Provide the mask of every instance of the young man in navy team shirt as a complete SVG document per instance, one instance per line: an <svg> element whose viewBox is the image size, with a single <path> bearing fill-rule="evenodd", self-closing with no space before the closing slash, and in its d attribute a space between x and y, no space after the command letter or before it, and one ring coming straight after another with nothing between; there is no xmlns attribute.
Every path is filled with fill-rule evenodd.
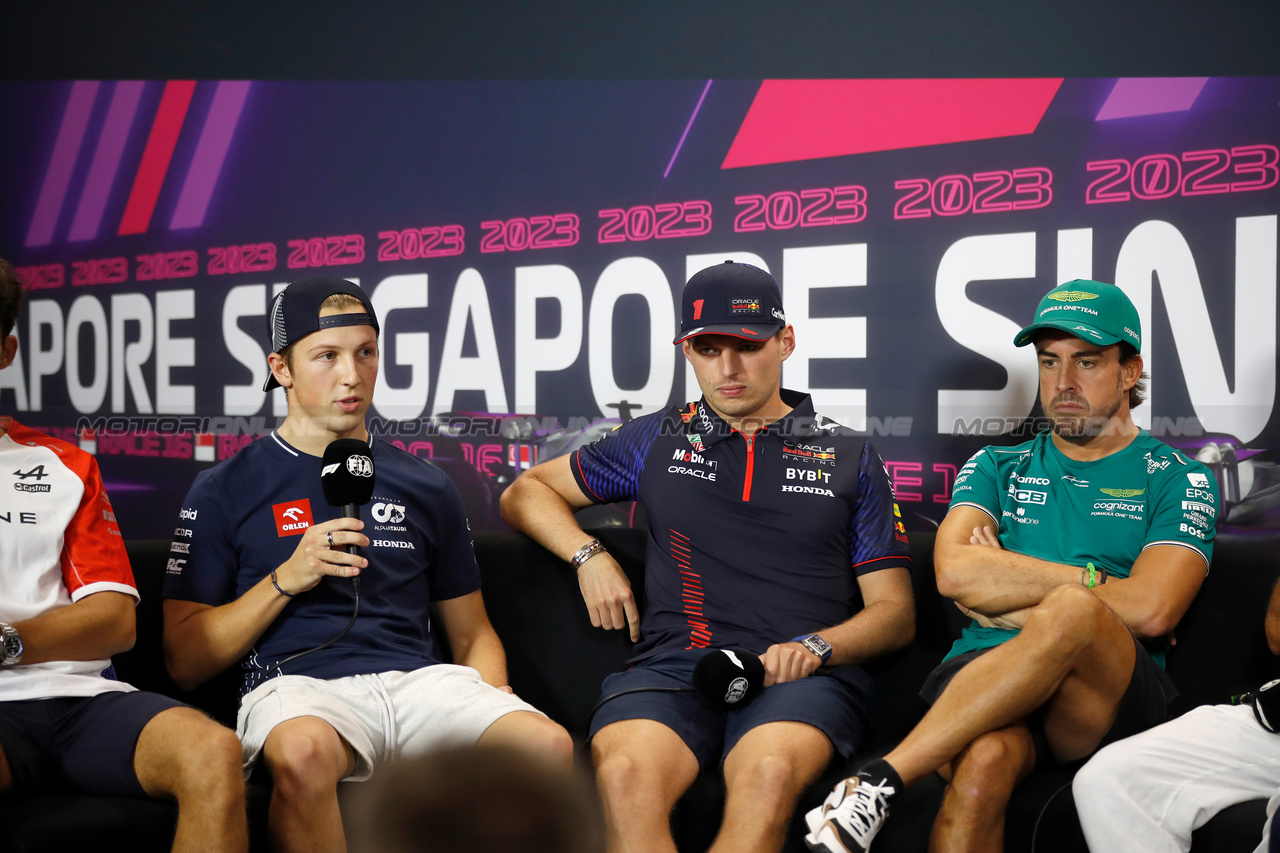
<svg viewBox="0 0 1280 853"><path fill-rule="evenodd" d="M341 779L366 779L379 764L400 754L425 752L433 747L509 743L568 762L572 746L567 733L507 689L504 651L485 614L467 520L455 487L439 469L378 439L370 441L376 484L363 520L343 517L325 501L320 479L324 450L336 438L371 439L364 423L377 375L379 325L362 289L341 279L318 277L296 281L274 299L268 322L273 343L266 390L282 385L288 391L288 415L278 430L197 478L180 513L165 590L165 653L170 671L179 685L192 686L235 664L242 666L244 685L238 722L246 773L261 756L274 781L268 824L276 849L306 851L346 849L335 788ZM432 614L438 619L457 665L442 663L429 627ZM359 617L337 641L321 649L350 623L356 598L350 578L360 576ZM360 546L362 556L347 553L349 545Z"/></svg>
<svg viewBox="0 0 1280 853"><path fill-rule="evenodd" d="M611 850L673 849L669 813L701 769L722 766L728 788L724 820L713 851L779 850L798 795L823 771L835 751L847 757L861 739L874 684L859 664L910 642L915 627L907 544L883 464L866 439L814 412L809 396L780 389L781 366L795 346L795 330L785 322L778 286L769 274L751 265L726 262L693 275L683 292L681 333L676 339L697 374L702 400L632 420L598 443L529 470L502 496L504 518L574 565L593 626L628 630L637 645L630 670L609 677L591 729L593 755L605 807ZM616 562L573 520L573 509L622 499L641 501L648 517L645 610L641 617L625 575ZM692 693L630 692L633 688L689 687L696 662L710 650L725 648L760 657L767 687L752 703L725 712Z"/></svg>

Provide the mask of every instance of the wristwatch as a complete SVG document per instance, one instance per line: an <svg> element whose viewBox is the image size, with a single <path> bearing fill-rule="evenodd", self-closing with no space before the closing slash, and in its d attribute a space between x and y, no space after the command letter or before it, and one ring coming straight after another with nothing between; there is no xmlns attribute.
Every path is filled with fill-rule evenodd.
<svg viewBox="0 0 1280 853"><path fill-rule="evenodd" d="M814 633L793 638L792 642L799 642L807 649L814 654L819 657L824 664L826 663L832 654L833 648L821 635Z"/></svg>
<svg viewBox="0 0 1280 853"><path fill-rule="evenodd" d="M20 663L24 648L21 635L10 623L0 622L0 666L13 666Z"/></svg>

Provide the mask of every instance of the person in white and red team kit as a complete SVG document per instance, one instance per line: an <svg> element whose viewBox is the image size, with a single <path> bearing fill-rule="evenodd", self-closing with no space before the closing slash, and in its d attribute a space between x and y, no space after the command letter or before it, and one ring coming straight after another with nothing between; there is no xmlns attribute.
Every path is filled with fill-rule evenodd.
<svg viewBox="0 0 1280 853"><path fill-rule="evenodd" d="M233 733L196 710L167 697L141 691L114 679L110 655L128 650L134 642L137 593L124 544L93 455L0 416L0 795L48 785L97 793L177 799L179 814L173 850L245 851L248 845L243 782L239 772L239 743ZM8 368L16 357L18 340L12 333L21 306L22 289L11 264L0 258L0 369Z"/></svg>
<svg viewBox="0 0 1280 853"><path fill-rule="evenodd" d="M683 288L679 344L703 391L701 400L635 418L593 445L530 469L502 496L503 517L574 567L593 626L628 630L636 646L629 670L608 677L589 731L612 851L675 850L668 822L672 809L701 770L723 770L727 790L724 817L712 851L778 851L798 798L837 753L847 758L861 744L875 685L862 663L911 642L915 627L907 542L884 465L868 439L816 412L810 396L781 388L781 368L796 346L795 330L785 321L779 285L769 273L748 264L725 262L697 272ZM588 505L633 499L645 506L648 522L643 617L620 565L577 524L571 511ZM689 692L703 657L761 669L764 688L748 705L727 679L732 708Z"/></svg>
<svg viewBox="0 0 1280 853"><path fill-rule="evenodd" d="M339 781L366 779L387 760L439 748L508 744L569 764L573 743L565 730L509 691L504 650L486 615L467 520L458 491L439 468L380 439L371 440L365 422L378 372L378 321L364 290L340 278L314 277L295 281L274 298L269 316L271 372L263 391L279 386L287 390L288 415L278 429L196 478L182 509L165 588L165 643L169 671L180 685L195 685L236 664L245 673L238 721L246 773L262 758L274 782L268 826L277 850L342 850L346 847L337 795ZM321 477L352 469L374 478L367 523L329 506ZM364 447L349 463L326 465L329 445L337 441ZM446 663L430 628L433 618L448 641L454 664Z"/></svg>

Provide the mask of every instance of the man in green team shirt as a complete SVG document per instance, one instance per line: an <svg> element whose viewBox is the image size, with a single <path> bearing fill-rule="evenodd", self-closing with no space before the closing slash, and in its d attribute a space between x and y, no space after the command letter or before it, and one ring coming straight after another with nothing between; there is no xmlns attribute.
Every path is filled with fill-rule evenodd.
<svg viewBox="0 0 1280 853"><path fill-rule="evenodd" d="M1162 722L1175 691L1163 671L1163 647L1208 572L1218 504L1216 482L1207 468L1158 441L1134 424L1130 413L1145 393L1139 317L1128 297L1114 285L1078 279L1056 287L1040 301L1033 323L1017 333L1015 346L1034 344L1039 361L1040 401L1051 428L1016 448L987 447L975 454L958 473L948 514L938 530L935 551L937 585L972 621L920 692L934 706L899 746L839 784L823 805L807 814L809 848L836 853L868 850L897 792L935 770L949 782L932 832L931 851L998 850L1002 848L1005 806L1015 786L1041 761L1064 763L1084 758L1101 746Z"/></svg>

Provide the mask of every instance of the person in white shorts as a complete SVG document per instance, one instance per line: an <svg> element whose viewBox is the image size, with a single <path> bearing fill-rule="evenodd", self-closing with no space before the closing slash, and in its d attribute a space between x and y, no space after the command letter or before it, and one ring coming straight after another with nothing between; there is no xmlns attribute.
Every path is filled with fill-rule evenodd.
<svg viewBox="0 0 1280 853"><path fill-rule="evenodd" d="M439 747L509 743L569 763L573 744L565 729L510 693L503 649L485 613L469 529L459 494L445 475L431 464L369 435L365 423L378 371L378 318L361 288L340 278L316 277L296 281L274 298L268 318L272 343L266 389L285 387L289 413L278 429L197 477L179 514L165 586L165 652L170 673L182 687L193 686L238 663L245 674L238 722L247 774L261 756L274 782L268 824L277 850L345 850L336 789L338 781L365 779L389 758ZM321 481L325 449L338 439L366 440L375 486L363 520L347 517L326 502ZM450 648L451 665L433 637L433 617Z"/></svg>
<svg viewBox="0 0 1280 853"><path fill-rule="evenodd" d="M1252 693L1252 702L1200 706L1178 718L1108 746L1096 754L1074 777L1073 792L1082 829L1092 851L1115 853L1168 853L1191 850L1192 833L1228 806L1268 797L1267 820L1255 853L1276 849L1273 824L1280 797L1280 717L1272 703L1280 684L1272 684L1261 701ZM1272 592L1265 621L1265 632L1270 651L1280 655L1280 584Z"/></svg>

